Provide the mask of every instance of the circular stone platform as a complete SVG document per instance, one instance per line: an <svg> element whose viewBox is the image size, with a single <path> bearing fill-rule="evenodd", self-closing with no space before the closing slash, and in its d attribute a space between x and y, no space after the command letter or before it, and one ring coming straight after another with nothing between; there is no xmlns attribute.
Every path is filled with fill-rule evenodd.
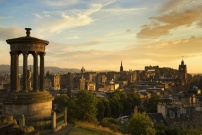
<svg viewBox="0 0 202 135"><path fill-rule="evenodd" d="M8 115L19 116L23 114L25 116L40 117L47 116L51 115L52 107L52 100L54 99L52 95L48 92L44 90L45 91L31 92L9 92L5 95L4 102L3 113L4 115Z"/></svg>

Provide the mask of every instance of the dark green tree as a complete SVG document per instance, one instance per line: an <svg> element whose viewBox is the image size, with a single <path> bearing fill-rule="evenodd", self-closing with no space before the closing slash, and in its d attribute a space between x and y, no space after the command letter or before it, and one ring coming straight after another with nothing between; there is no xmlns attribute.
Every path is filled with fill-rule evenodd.
<svg viewBox="0 0 202 135"><path fill-rule="evenodd" d="M53 109L57 109L55 110L60 112L64 110L62 109L65 107L67 107L67 105L69 98L67 95L62 95L57 97L56 97L53 102Z"/></svg>
<svg viewBox="0 0 202 135"><path fill-rule="evenodd" d="M162 123L159 123L159 124L155 126L156 131L156 135L166 135L166 133L165 132L167 127Z"/></svg>
<svg viewBox="0 0 202 135"><path fill-rule="evenodd" d="M129 121L127 126L127 130L130 134L135 135L155 135L156 133L156 131L154 127L154 124L150 118L144 113L140 114L142 113L137 113L139 114L132 115L132 116Z"/></svg>
<svg viewBox="0 0 202 135"><path fill-rule="evenodd" d="M111 117L111 111L110 104L108 99L102 99L102 101L105 107L104 113L104 117Z"/></svg>
<svg viewBox="0 0 202 135"><path fill-rule="evenodd" d="M101 98L99 99L98 100L97 107L98 111L97 116L98 121L100 121L104 118L105 114L105 109L106 107L105 106L102 98Z"/></svg>
<svg viewBox="0 0 202 135"><path fill-rule="evenodd" d="M133 91L135 90L132 90L126 93L127 95L127 102L126 100L127 104L126 109L127 110L126 115L131 115L129 114L133 113L135 106L139 106L141 101L139 95L135 92Z"/></svg>
<svg viewBox="0 0 202 135"><path fill-rule="evenodd" d="M74 99L75 104L74 105L75 109L74 107L74 113L77 120L92 122L96 122L98 120L96 119L97 113L97 104L98 100L95 94L91 92L84 90L80 90L79 92L75 94Z"/></svg>
<svg viewBox="0 0 202 135"><path fill-rule="evenodd" d="M165 131L166 135L184 135L183 131L184 132L182 129L173 128L167 127ZM189 134L186 134L185 132L185 135L189 135ZM193 135L191 133L190 135Z"/></svg>
<svg viewBox="0 0 202 135"><path fill-rule="evenodd" d="M144 103L144 107L146 108L146 112L149 113L156 113L157 111L157 104L161 101L161 97L159 96L152 96L151 98L147 99Z"/></svg>

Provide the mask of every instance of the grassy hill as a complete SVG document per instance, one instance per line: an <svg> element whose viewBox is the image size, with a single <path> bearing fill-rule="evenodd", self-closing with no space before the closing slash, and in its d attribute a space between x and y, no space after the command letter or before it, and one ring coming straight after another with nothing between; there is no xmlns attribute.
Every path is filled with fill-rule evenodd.
<svg viewBox="0 0 202 135"><path fill-rule="evenodd" d="M116 132L108 128L100 126L95 125L90 123L82 122L77 122L73 128L71 130L68 135L122 135L122 133Z"/></svg>

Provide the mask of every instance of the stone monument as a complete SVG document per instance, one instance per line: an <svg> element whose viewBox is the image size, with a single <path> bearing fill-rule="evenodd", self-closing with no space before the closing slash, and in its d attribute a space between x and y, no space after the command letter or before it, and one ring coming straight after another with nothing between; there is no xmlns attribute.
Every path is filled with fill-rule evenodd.
<svg viewBox="0 0 202 135"><path fill-rule="evenodd" d="M10 59L11 57L10 66L10 73L11 71L10 80L10 90L5 96L5 98L3 102L3 115L13 115L14 117L18 117L22 115L33 118L41 117L50 116L52 111L52 100L54 99L51 94L45 90L44 89L44 64L45 48L48 44L49 42L48 41L36 38L30 36L30 32L31 28L25 28L26 32L26 36L7 40L6 41L10 46ZM28 71L27 73L28 67L28 56L31 56L29 55L33 56L33 89L30 88L30 76L31 76ZM19 55L23 54L23 84L22 89L20 89L19 72ZM40 60L40 72L38 72L38 60Z"/></svg>

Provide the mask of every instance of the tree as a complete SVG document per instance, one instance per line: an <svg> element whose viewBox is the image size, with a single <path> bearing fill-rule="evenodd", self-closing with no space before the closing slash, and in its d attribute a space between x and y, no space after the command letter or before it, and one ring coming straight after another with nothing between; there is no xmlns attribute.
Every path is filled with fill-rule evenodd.
<svg viewBox="0 0 202 135"><path fill-rule="evenodd" d="M174 128L167 127L165 130L166 135L184 135L184 133L182 133L186 130L183 131L182 129ZM185 131L185 135L188 135L190 134L187 134ZM191 134L189 135L194 135L195 134ZM198 135L199 135L199 134L198 133Z"/></svg>
<svg viewBox="0 0 202 135"><path fill-rule="evenodd" d="M111 111L110 104L108 99L102 99L103 103L105 107L104 113L104 117L111 117Z"/></svg>
<svg viewBox="0 0 202 135"><path fill-rule="evenodd" d="M138 94L134 92L134 90L126 92L120 91L116 91L110 95L109 99L111 111L111 117L115 117L114 118L121 116L119 115L129 115L134 112L133 111L135 107L136 106L140 105L140 98Z"/></svg>
<svg viewBox="0 0 202 135"><path fill-rule="evenodd" d="M146 112L146 110L144 106L137 106L138 110L138 112L142 113L145 112Z"/></svg>
<svg viewBox="0 0 202 135"><path fill-rule="evenodd" d="M139 106L141 101L139 96L136 92L135 93L133 89L132 91L130 91L126 93L127 95L127 102L126 111L127 109L126 115L131 115L129 114L133 113L135 106Z"/></svg>
<svg viewBox="0 0 202 135"><path fill-rule="evenodd" d="M97 116L98 121L102 120L104 118L105 110L105 106L103 100L104 99L98 99L97 107L98 111Z"/></svg>
<svg viewBox="0 0 202 135"><path fill-rule="evenodd" d="M162 100L160 99L161 97L157 95L158 96L153 96L145 101L144 104L145 109L146 107L146 112L149 113L156 113L157 111L157 104Z"/></svg>
<svg viewBox="0 0 202 135"><path fill-rule="evenodd" d="M159 123L159 124L155 126L156 131L156 135L166 135L166 133L165 132L167 127L162 123Z"/></svg>
<svg viewBox="0 0 202 135"><path fill-rule="evenodd" d="M154 127L154 124L150 118L144 113L140 114L142 113L137 113L139 114L132 115L132 116L129 121L127 126L127 130L130 134L135 135L155 135L156 133L156 131Z"/></svg>
<svg viewBox="0 0 202 135"><path fill-rule="evenodd" d="M120 131L121 127L120 129L120 124L116 119L112 118L103 118L101 122L100 123L103 127L107 127L115 131L119 131L118 130Z"/></svg>
<svg viewBox="0 0 202 135"><path fill-rule="evenodd" d="M74 107L74 114L76 119L78 120L90 122L95 122L98 120L96 119L97 113L97 104L98 100L95 94L91 92L84 90L80 90L79 92L75 94L74 101L75 104L74 105L75 109Z"/></svg>
<svg viewBox="0 0 202 135"><path fill-rule="evenodd" d="M56 105L56 111L60 111L59 112L63 111L63 108L66 107L67 107L67 105L69 98L67 95L62 95L57 97L56 97L53 102L53 105Z"/></svg>

